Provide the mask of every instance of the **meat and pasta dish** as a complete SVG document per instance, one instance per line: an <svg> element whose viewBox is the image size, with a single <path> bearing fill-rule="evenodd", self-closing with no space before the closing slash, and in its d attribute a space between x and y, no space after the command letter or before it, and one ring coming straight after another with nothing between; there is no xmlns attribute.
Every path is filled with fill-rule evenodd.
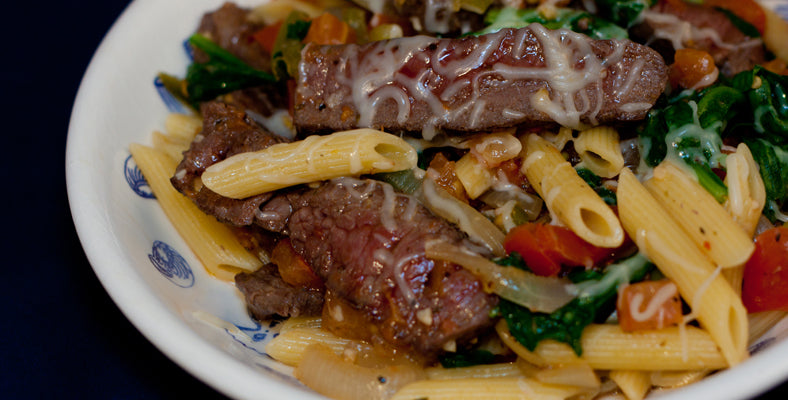
<svg viewBox="0 0 788 400"><path fill-rule="evenodd" d="M130 151L171 221L211 275L236 286L255 319L283 318L280 333L265 346L268 355L293 368L295 377L314 390L335 399L592 398L615 396L636 399L688 384L747 360L751 342L784 317L788 304L788 151L788 23L754 0L272 0L248 9L228 2L206 12L188 41L193 56L187 71L164 71L158 78L193 113L169 115L164 133L154 132L153 146L131 144Z"/></svg>

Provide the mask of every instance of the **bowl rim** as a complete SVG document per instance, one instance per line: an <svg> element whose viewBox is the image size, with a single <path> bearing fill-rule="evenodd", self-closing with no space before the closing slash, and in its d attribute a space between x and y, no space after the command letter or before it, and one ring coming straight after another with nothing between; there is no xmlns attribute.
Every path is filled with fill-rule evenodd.
<svg viewBox="0 0 788 400"><path fill-rule="evenodd" d="M69 207L80 242L91 266L109 296L135 328L152 344L180 367L222 393L233 398L279 399L291 397L297 393L303 399L324 399L319 395L303 390L264 375L204 339L164 305L120 251L123 245L114 237L109 221L111 216L95 206L101 195L91 183L88 161L81 152L88 144L84 132L96 123L90 118L102 80L107 78L107 70L112 63L112 44L132 37L137 22L143 21L146 13L154 11L158 0L133 0L112 25L93 55L81 81L72 109L66 144L66 178ZM679 389L658 394L649 398L679 399L713 395L717 398L739 399L757 396L788 378L788 340L781 340L732 369L719 372L701 381ZM178 0L185 4L187 0Z"/></svg>

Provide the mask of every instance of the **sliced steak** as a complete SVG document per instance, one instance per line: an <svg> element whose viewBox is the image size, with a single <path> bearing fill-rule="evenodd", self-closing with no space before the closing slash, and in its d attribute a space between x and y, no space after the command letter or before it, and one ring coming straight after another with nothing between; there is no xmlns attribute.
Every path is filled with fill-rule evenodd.
<svg viewBox="0 0 788 400"><path fill-rule="evenodd" d="M220 8L204 15L196 32L206 36L223 48L254 68L271 71L271 55L251 36L264 26L253 23L248 19L249 10L242 8L231 2L226 2ZM197 49L194 53L195 61L200 62L206 62L209 57Z"/></svg>
<svg viewBox="0 0 788 400"><path fill-rule="evenodd" d="M635 34L648 43L659 41L663 44L654 47L661 48L664 58L672 63L675 50L683 48L692 48L706 51L710 53L723 74L730 77L739 72L752 69L756 65L766 61L762 40L749 37L736 27L724 13L713 8L681 2L660 1L658 5L644 12L642 25L634 29Z"/></svg>
<svg viewBox="0 0 788 400"><path fill-rule="evenodd" d="M497 303L497 298L484 292L481 283L474 275L457 265L433 262L425 257L425 243L433 239L459 244L465 236L446 221L433 215L410 196L395 193L389 185L378 181L343 178L324 183L319 188L298 190L276 197L262 207L262 214L268 216L266 227L288 235L294 248L325 282L326 289L363 314L365 323L350 327L338 325L343 332L352 332L365 339L433 355L449 343L470 338L491 324L489 313ZM328 309L324 316L343 319L333 314Z"/></svg>
<svg viewBox="0 0 788 400"><path fill-rule="evenodd" d="M667 81L667 68L661 56L651 49L628 40L592 40L586 36L566 30L550 31L537 23L521 29L506 29L487 35L454 39L440 39L423 36L409 37L358 45L322 46L309 43L303 50L295 91L294 122L300 132L309 132L369 127L390 130L421 131L428 140L437 130L464 132L482 131L531 123L558 123L571 127L643 119L662 92Z"/></svg>
<svg viewBox="0 0 788 400"><path fill-rule="evenodd" d="M241 110L228 104L217 102L206 102L200 107L203 118L203 128L184 155L184 157L170 181L176 189L194 201L200 209L221 221L236 226L244 226L253 224L256 212L263 202L270 198L271 194L263 194L240 200L223 197L203 186L199 178L206 168L234 154L259 150L285 140L266 131L253 121Z"/></svg>
<svg viewBox="0 0 788 400"><path fill-rule="evenodd" d="M252 273L239 273L235 278L236 285L245 297L247 306L254 317L260 319L265 319L275 316L288 317L320 315L323 306L324 296L323 292L299 287L295 287L284 282L279 274L276 266L272 264L267 264Z"/></svg>

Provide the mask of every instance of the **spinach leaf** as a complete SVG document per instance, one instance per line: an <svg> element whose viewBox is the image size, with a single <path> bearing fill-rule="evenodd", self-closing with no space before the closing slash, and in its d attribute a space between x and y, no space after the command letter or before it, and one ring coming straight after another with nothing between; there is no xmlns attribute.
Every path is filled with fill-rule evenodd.
<svg viewBox="0 0 788 400"><path fill-rule="evenodd" d="M484 350L475 349L466 352L448 353L444 353L439 356L439 361L444 368L456 368L487 364L493 363L496 359L496 356L491 352Z"/></svg>
<svg viewBox="0 0 788 400"><path fill-rule="evenodd" d="M596 0L596 5L600 15L621 26L628 28L635 24L642 12L657 3L657 0Z"/></svg>
<svg viewBox="0 0 788 400"><path fill-rule="evenodd" d="M758 38L762 36L756 27L727 9L722 7L715 7L716 10L722 12L735 27L745 35L754 38Z"/></svg>
<svg viewBox="0 0 788 400"><path fill-rule="evenodd" d="M569 344L578 355L582 355L581 335L584 328L594 322L601 322L608 317L615 307L615 300L618 286L635 281L642 280L653 266L643 255L638 254L627 259L607 267L601 278L581 282L578 296L569 303L550 314L534 312L502 299L497 311L506 320L510 331L517 341L530 350L534 350L541 340L551 339Z"/></svg>
<svg viewBox="0 0 788 400"><path fill-rule="evenodd" d="M189 39L189 43L206 53L209 57L209 61L204 63L193 62L188 68L185 80L186 94L189 101L194 104L213 99L221 95L240 89L257 86L267 83L276 82L274 76L267 72L255 69L246 64L232 54L201 34L194 34Z"/></svg>
<svg viewBox="0 0 788 400"><path fill-rule="evenodd" d="M602 179L587 168L578 168L577 171L578 175L604 200L607 205L616 205L617 203L616 193L602 185Z"/></svg>
<svg viewBox="0 0 788 400"><path fill-rule="evenodd" d="M761 175L764 183L768 203L764 214L774 222L776 218L776 214L780 212L780 208L785 205L788 199L788 151L766 140L760 139L749 139L744 141L750 149L754 159L759 166Z"/></svg>
<svg viewBox="0 0 788 400"><path fill-rule="evenodd" d="M621 27L609 21L584 11L566 8L558 8L555 18L545 18L538 9L519 9L508 7L489 10L485 16L485 23L487 27L480 31L473 33L477 35L495 32L505 28L521 28L535 22L543 25L549 29L567 29L584 34L594 39L624 39L628 37L627 31Z"/></svg>

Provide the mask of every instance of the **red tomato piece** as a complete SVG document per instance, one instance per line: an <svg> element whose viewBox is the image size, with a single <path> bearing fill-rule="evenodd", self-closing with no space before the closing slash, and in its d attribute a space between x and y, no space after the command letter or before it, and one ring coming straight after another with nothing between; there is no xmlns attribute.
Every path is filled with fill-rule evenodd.
<svg viewBox="0 0 788 400"><path fill-rule="evenodd" d="M745 266L743 279L742 300L749 312L755 312L773 310L779 310L788 311L788 227L776 227L765 231L758 236L755 241L755 250Z"/></svg>
<svg viewBox="0 0 788 400"><path fill-rule="evenodd" d="M277 23L266 26L253 34L253 38L269 53L272 53L274 45L282 24L282 21L278 21Z"/></svg>
<svg viewBox="0 0 788 400"><path fill-rule="evenodd" d="M558 226L534 223L530 223L515 227L508 233L504 241L504 247L507 252L515 251L520 254L528 266L535 274L543 276L555 276L560 272L561 266L591 266L604 259L611 253L611 249L597 247L585 241L569 229Z"/></svg>
<svg viewBox="0 0 788 400"><path fill-rule="evenodd" d="M680 323L682 319L682 307L679 293L675 284L667 278L659 281L645 281L627 285L618 296L617 305L617 316L622 330L626 332L661 329L665 327Z"/></svg>
<svg viewBox="0 0 788 400"><path fill-rule="evenodd" d="M312 20L311 24L306 36L303 40L303 43L313 42L320 45L335 45L355 42L355 33L346 22L342 21L331 13L326 12Z"/></svg>

